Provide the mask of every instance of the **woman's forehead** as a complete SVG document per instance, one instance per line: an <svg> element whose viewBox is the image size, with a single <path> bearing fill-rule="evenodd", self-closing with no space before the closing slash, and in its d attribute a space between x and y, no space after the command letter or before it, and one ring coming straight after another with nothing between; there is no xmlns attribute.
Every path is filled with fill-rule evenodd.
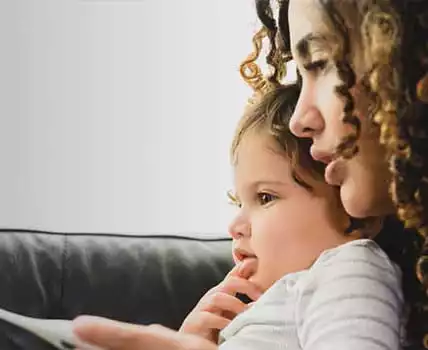
<svg viewBox="0 0 428 350"><path fill-rule="evenodd" d="M340 31L332 21L333 14L327 13L320 0L290 0L289 9L290 47L292 55L296 60L304 60L309 58L313 52L325 52L328 54L340 52L344 39ZM340 0L333 3L335 13L340 16L346 25L349 38L352 61L351 64L357 76L361 76L366 72L366 68L370 66L370 57L365 56L366 51L361 37L361 14L358 8L358 2L352 1L344 1Z"/></svg>
<svg viewBox="0 0 428 350"><path fill-rule="evenodd" d="M325 22L325 18L322 11L318 0L290 0L289 10L290 38L291 48L294 54L301 53L308 49L308 45L320 44L330 36L329 29Z"/></svg>

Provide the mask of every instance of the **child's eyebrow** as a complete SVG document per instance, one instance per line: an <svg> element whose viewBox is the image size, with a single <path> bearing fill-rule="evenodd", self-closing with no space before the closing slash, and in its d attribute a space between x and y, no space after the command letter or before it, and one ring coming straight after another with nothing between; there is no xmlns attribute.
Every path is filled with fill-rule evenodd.
<svg viewBox="0 0 428 350"><path fill-rule="evenodd" d="M251 186L256 188L261 186L264 185L282 186L287 186L288 184L282 181L276 180L260 180L252 183Z"/></svg>

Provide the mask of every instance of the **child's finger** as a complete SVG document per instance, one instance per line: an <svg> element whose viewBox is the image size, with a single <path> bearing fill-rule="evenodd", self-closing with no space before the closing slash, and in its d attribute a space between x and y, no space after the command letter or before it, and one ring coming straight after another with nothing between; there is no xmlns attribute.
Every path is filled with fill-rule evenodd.
<svg viewBox="0 0 428 350"><path fill-rule="evenodd" d="M224 281L225 281L231 277L235 276L236 277L240 277L246 279L250 277L251 272L255 270L255 268L254 263L248 262L247 263L245 259L244 261L238 263L233 266L233 267L227 274L221 283L215 286L208 291L204 296L204 297L210 295L211 295L217 292Z"/></svg>
<svg viewBox="0 0 428 350"><path fill-rule="evenodd" d="M247 279L253 274L256 272L257 266L257 260L253 258L249 258L244 260L238 264L236 264L228 274L227 273L226 279L232 276L235 276Z"/></svg>
<svg viewBox="0 0 428 350"><path fill-rule="evenodd" d="M201 310L211 312L220 312L229 311L236 315L246 310L247 307L245 303L244 303L233 295L228 294L224 292L219 292L214 294L206 300L206 304L202 306Z"/></svg>
<svg viewBox="0 0 428 350"><path fill-rule="evenodd" d="M221 330L227 326L231 321L230 319L224 317L224 316L212 313L207 311L204 311L199 314L201 323L199 324L203 325L204 330L205 329L214 329Z"/></svg>
<svg viewBox="0 0 428 350"><path fill-rule="evenodd" d="M241 267L242 261L241 263L235 264L231 270L229 271L225 277L225 279L226 279L231 276L237 276L239 275L239 271Z"/></svg>
<svg viewBox="0 0 428 350"><path fill-rule="evenodd" d="M249 298L253 300L253 301L258 300L263 293L255 284L243 278L237 277L232 276L224 280L221 284L217 286L217 292L222 292L234 296L238 293L242 294L246 294Z"/></svg>

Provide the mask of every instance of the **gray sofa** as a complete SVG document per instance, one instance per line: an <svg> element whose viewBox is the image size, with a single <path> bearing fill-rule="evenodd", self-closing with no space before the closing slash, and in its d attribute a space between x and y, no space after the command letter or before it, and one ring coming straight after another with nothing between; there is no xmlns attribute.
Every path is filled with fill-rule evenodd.
<svg viewBox="0 0 428 350"><path fill-rule="evenodd" d="M32 317L71 319L81 314L92 314L140 324L156 323L177 329L186 315L207 290L222 280L233 264L231 257L231 240L224 237L202 239L195 236L147 236L100 234L70 234L34 231L2 229L0 233L0 307ZM0 350L32 349L37 350L53 349L50 346L29 334L0 321Z"/></svg>

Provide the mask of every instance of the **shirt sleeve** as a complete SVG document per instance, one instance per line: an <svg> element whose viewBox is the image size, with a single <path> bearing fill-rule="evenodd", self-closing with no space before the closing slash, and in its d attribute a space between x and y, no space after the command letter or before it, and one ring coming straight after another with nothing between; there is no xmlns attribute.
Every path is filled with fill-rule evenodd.
<svg viewBox="0 0 428 350"><path fill-rule="evenodd" d="M296 318L299 340L303 350L391 350L400 349L400 331L403 308L403 298L401 290L401 272L388 258L384 252L373 242L367 241L363 244L354 244L327 254L314 265L310 280L305 287L301 288L296 311Z"/></svg>

